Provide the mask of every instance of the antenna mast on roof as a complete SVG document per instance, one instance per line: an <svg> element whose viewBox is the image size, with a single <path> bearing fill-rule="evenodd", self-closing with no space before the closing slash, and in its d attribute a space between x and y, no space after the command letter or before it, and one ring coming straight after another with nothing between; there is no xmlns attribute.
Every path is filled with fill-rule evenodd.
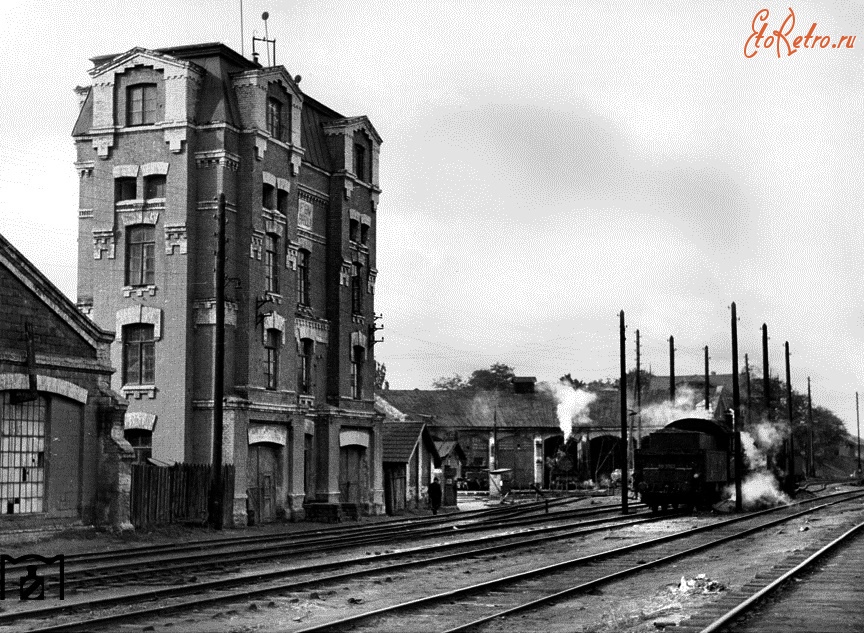
<svg viewBox="0 0 864 633"><path fill-rule="evenodd" d="M242 0L240 0L240 17L241 39L241 55L245 57L245 39L243 17L243 4Z"/></svg>
<svg viewBox="0 0 864 633"><path fill-rule="evenodd" d="M268 11L262 14L262 19L264 20L265 30L265 38L259 38L253 34L253 61L258 62L258 54L255 49L255 42L262 42L266 44L268 66L275 65L276 63L275 46L276 38L270 39L269 36L267 22L269 15ZM273 58L271 63L270 56L270 48L272 44Z"/></svg>

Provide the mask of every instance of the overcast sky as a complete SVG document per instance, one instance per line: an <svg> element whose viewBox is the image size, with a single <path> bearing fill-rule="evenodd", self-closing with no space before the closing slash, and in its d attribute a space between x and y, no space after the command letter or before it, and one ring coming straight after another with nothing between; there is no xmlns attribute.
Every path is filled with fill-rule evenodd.
<svg viewBox="0 0 864 633"><path fill-rule="evenodd" d="M384 342L376 346L376 358L386 363L391 388L429 388L434 378L505 362L522 374L552 381L565 373L587 380L618 374L618 311L626 311L628 366L635 366L635 329L641 329L643 365L668 376L668 336L676 336L676 374L702 373L704 344L718 373L731 372L730 302L738 302L740 356L761 367L761 323L768 323L772 370L783 376L783 342L790 341L793 388L806 393L806 377L812 376L814 403L832 408L855 433L854 393L864 385L864 315L861 308L864 87L864 2L795 2L791 41L817 24L815 35L858 36L853 48L802 48L791 56L761 49L749 60L744 49L756 12L768 8L768 34L788 17L790 3L661 1L624 3L485 0L481 2L244 1L247 56L253 28L263 34L262 11L270 11L269 34L277 39L277 61L302 78L303 91L347 116L367 114L382 136L376 311L384 313ZM135 2L6 1L0 11L3 108L0 171L0 231L72 298L76 296L77 181L71 132L77 113L76 84L89 85L89 58L139 46L149 48L220 41L240 51L240 1L199 0Z"/></svg>

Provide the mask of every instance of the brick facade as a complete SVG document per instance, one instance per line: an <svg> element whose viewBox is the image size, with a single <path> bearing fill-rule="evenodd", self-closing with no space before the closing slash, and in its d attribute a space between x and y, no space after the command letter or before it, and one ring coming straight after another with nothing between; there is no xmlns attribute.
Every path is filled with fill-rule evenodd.
<svg viewBox="0 0 864 633"><path fill-rule="evenodd" d="M346 118L304 94L282 66L264 68L220 44L153 50L135 48L121 55L96 58L74 133L80 175L79 226L79 308L101 326L118 332L110 355L116 368L112 387L129 398L129 412L150 414L153 459L169 462L210 462L212 450L215 216L218 194L225 193L227 204L225 419L224 462L237 465L234 523L281 517L302 518L305 503L350 503L371 514L382 511L381 418L374 412L374 360L375 206L378 202L377 157L381 139L366 117ZM151 354L152 373L130 364L128 354ZM365 147L364 175L354 174L354 144ZM148 337L139 353L123 332L135 336L138 328ZM134 183L134 194L121 191L123 182Z"/></svg>

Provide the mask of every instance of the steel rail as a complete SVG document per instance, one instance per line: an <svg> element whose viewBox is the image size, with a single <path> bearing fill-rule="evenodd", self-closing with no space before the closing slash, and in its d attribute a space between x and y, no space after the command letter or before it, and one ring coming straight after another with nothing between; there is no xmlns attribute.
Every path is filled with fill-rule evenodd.
<svg viewBox="0 0 864 633"><path fill-rule="evenodd" d="M554 536L548 533L572 528L573 525L549 526L523 532L482 537L469 542L447 543L420 547L368 557L361 557L264 573L249 574L228 579L222 579L103 598L96 598L43 608L0 613L0 627L12 621L73 611L85 608L104 608L120 605L132 599L138 602L176 596L270 580L306 573L313 573L335 568L372 563L379 561L450 549L459 549L479 543L518 539L526 535L533 538L418 560L341 573L258 589L166 606L136 612L135 616L158 613L206 603L246 598L256 595L265 595L281 591L295 590L306 586L353 577L387 572L407 567L427 565L467 556L483 555L503 550L512 550L513 546L529 547L545 541L565 539L608 529L661 520L668 517L652 515L626 521L621 517L580 522L575 530ZM131 618L132 614L121 614L104 620L89 620L76 626ZM68 623L60 627L74 626ZM41 630L57 630L55 627Z"/></svg>
<svg viewBox="0 0 864 633"><path fill-rule="evenodd" d="M294 633L311 633L321 631L336 630L363 620L411 608L435 603L513 583L578 565L641 549L758 517L787 508L789 506L780 506L704 526L595 554L552 564L532 570L414 600L298 630ZM463 630L507 614L557 599L566 594L578 592L604 582L695 552L772 526L838 503L846 502L850 499L843 499L817 506L717 540L620 572L606 576L531 602L464 625L447 632Z"/></svg>
<svg viewBox="0 0 864 633"><path fill-rule="evenodd" d="M845 542L864 528L864 523L860 523L826 545L797 565L783 574L763 588L720 617L716 619L707 626L700 630L700 633L714 633L721 630L724 626L753 607L769 594L777 590L793 576L799 573Z"/></svg>
<svg viewBox="0 0 864 633"><path fill-rule="evenodd" d="M357 546L384 543L390 544L402 540L434 537L452 534L453 526L447 527L420 526L415 530L395 528L371 534L364 532L354 538L347 536L305 541L291 540L281 543L255 547L251 554L249 549L230 549L176 557L167 552L161 557L137 563L118 563L70 570L67 574L67 586L83 585L134 577L149 572L162 575L173 571L205 568L209 566L233 563L240 565L261 560L344 549ZM455 526L462 533L503 529L576 517L615 513L619 511L616 506L609 508L587 508L558 512L554 514L529 517L507 521L501 519L496 523L459 523Z"/></svg>
<svg viewBox="0 0 864 633"><path fill-rule="evenodd" d="M443 560L468 556L473 553L464 551L440 557L336 574L323 578L314 578L302 581L265 587L186 601L130 612L115 614L31 630L41 632L68 630L97 626L189 609L224 602L230 602L292 590L307 586L359 576L385 573L394 569L432 564ZM465 544L464 543L424 547L372 557L365 557L315 566L237 577L226 580L211 581L184 586L135 593L137 600L149 600L228 587L232 585L264 581L277 578L345 564L363 563L436 550L457 548ZM783 510L789 506L781 506L734 518L715 524L665 536L586 557L565 563L574 564L607 557L689 535ZM0 626L10 621L75 610L85 607L105 607L119 605L129 599L129 595L98 599L46 609L33 609L0 614ZM509 543L480 550L474 553L490 553L495 550L510 549L515 545L533 545L532 540L518 543ZM568 538L586 530L576 530L574 534L563 534L542 539L547 540ZM522 534L487 536L484 540L520 537ZM342 624L342 620L328 623L309 630L325 629ZM639 522L664 520L668 515L653 515ZM474 586L455 590L455 594L474 591ZM351 619L363 619L378 614L371 612ZM525 573L536 575L544 572L544 568ZM803 503L811 503L823 499L810 499ZM830 496L854 494L849 491ZM555 526L538 530L552 530L561 526ZM394 611L406 605L395 605ZM449 597L453 592L448 592L444 597ZM816 511L812 509L799 514ZM499 579L499 584L507 579ZM609 529L605 526L597 529ZM794 516L783 519L791 520Z"/></svg>

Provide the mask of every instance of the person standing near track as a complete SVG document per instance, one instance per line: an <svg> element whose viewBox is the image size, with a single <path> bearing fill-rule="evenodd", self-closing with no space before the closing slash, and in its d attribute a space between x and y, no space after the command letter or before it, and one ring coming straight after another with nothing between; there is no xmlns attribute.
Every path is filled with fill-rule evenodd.
<svg viewBox="0 0 864 633"><path fill-rule="evenodd" d="M428 492L430 504L433 515L437 515L437 511L441 505L442 495L442 491L441 486L437 477L435 477L433 481L428 486Z"/></svg>

